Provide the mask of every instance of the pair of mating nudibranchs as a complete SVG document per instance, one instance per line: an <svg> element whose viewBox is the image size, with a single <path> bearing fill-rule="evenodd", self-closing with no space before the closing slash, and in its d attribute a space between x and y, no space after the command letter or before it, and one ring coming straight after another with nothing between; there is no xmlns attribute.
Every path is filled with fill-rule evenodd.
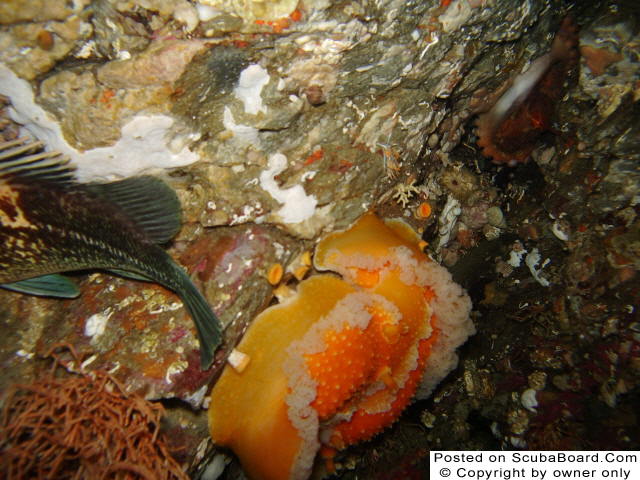
<svg viewBox="0 0 640 480"><path fill-rule="evenodd" d="M237 454L245 471L253 479L306 479L310 474L318 451L328 458L335 451L369 438L394 422L413 398L429 396L431 389L458 364L455 349L475 332L470 318L471 302L463 289L453 281L448 271L425 256L418 246L419 238L403 221L382 221L372 214L366 214L347 230L329 235L318 243L314 259L316 269L340 273L340 277L332 273L315 275L301 282L295 295L261 313L254 321L237 348L251 359L242 371L227 366L212 391L209 418L211 436L217 444L229 447Z"/></svg>

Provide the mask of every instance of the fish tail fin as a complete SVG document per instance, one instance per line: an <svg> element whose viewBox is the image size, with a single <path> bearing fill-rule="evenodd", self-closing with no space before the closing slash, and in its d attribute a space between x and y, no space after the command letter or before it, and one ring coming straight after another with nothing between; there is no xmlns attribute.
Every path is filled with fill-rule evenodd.
<svg viewBox="0 0 640 480"><path fill-rule="evenodd" d="M215 351L222 341L222 327L220 321L203 296L198 290L186 274L178 267L182 275L183 281L183 285L179 292L184 305L194 321L197 331L200 345L201 367L204 370L208 369L213 362Z"/></svg>

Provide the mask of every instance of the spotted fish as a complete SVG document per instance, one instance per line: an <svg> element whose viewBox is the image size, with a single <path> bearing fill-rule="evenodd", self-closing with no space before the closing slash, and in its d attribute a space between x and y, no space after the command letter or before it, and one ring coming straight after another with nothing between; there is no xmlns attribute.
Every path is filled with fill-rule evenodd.
<svg viewBox="0 0 640 480"><path fill-rule="evenodd" d="M158 283L178 294L196 324L200 345L202 369L212 364L214 351L221 342L222 331L219 320L186 274L158 244L167 243L180 227L180 204L174 192L161 180L147 175L110 183L81 184L76 181L74 169L65 158L54 152L42 152L41 144L19 139L0 144L0 287L24 293L69 298L79 295L79 291L73 282L58 273L77 270L101 269L132 278Z"/></svg>

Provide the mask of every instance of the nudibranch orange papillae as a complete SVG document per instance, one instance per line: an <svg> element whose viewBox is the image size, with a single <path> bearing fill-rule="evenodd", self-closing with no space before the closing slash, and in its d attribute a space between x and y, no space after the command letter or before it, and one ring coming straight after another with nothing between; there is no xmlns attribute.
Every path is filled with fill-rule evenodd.
<svg viewBox="0 0 640 480"><path fill-rule="evenodd" d="M504 163L510 165L525 161L537 145L540 137L545 132L551 130L551 120L558 102L564 94L564 85L568 72L577 62L578 54L577 45L578 41L577 28L571 17L565 17L553 41L550 52L536 59L527 70L513 79L512 84L489 111L479 116L477 122L478 132L478 144L482 149L484 155L493 159L494 163Z"/></svg>
<svg viewBox="0 0 640 480"><path fill-rule="evenodd" d="M383 222L372 214L366 214L347 230L332 234L321 240L316 249L314 263L317 270L330 270L341 275L319 274L302 281L295 295L261 313L253 322L237 349L250 357L249 365L240 373L227 366L212 391L209 418L212 439L218 444L229 447L237 454L247 474L254 479L305 479L310 475L314 460L321 447L340 449L369 438L394 422L415 395L426 396L457 363L455 349L475 331L469 316L471 305L468 296L444 268L429 260L417 247L419 237L401 221Z"/></svg>

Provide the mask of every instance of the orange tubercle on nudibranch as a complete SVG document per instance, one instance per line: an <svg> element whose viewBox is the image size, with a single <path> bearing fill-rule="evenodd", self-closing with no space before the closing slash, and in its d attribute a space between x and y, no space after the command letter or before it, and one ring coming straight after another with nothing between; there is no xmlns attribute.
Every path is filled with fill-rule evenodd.
<svg viewBox="0 0 640 480"><path fill-rule="evenodd" d="M300 283L296 294L260 313L237 348L252 359L242 372L227 367L212 392L209 416L211 434L216 443L230 447L238 456L247 474L253 479L304 479L310 475L314 459L320 450L341 449L371 437L394 422L416 394L424 396L456 365L455 349L474 331L469 316L470 300L444 268L429 260L418 248L419 237L403 222L383 222L372 214L366 214L349 229L329 235L317 245L314 261L317 269L334 271L342 275L313 275ZM263 455L267 444L270 450L269 455Z"/></svg>

